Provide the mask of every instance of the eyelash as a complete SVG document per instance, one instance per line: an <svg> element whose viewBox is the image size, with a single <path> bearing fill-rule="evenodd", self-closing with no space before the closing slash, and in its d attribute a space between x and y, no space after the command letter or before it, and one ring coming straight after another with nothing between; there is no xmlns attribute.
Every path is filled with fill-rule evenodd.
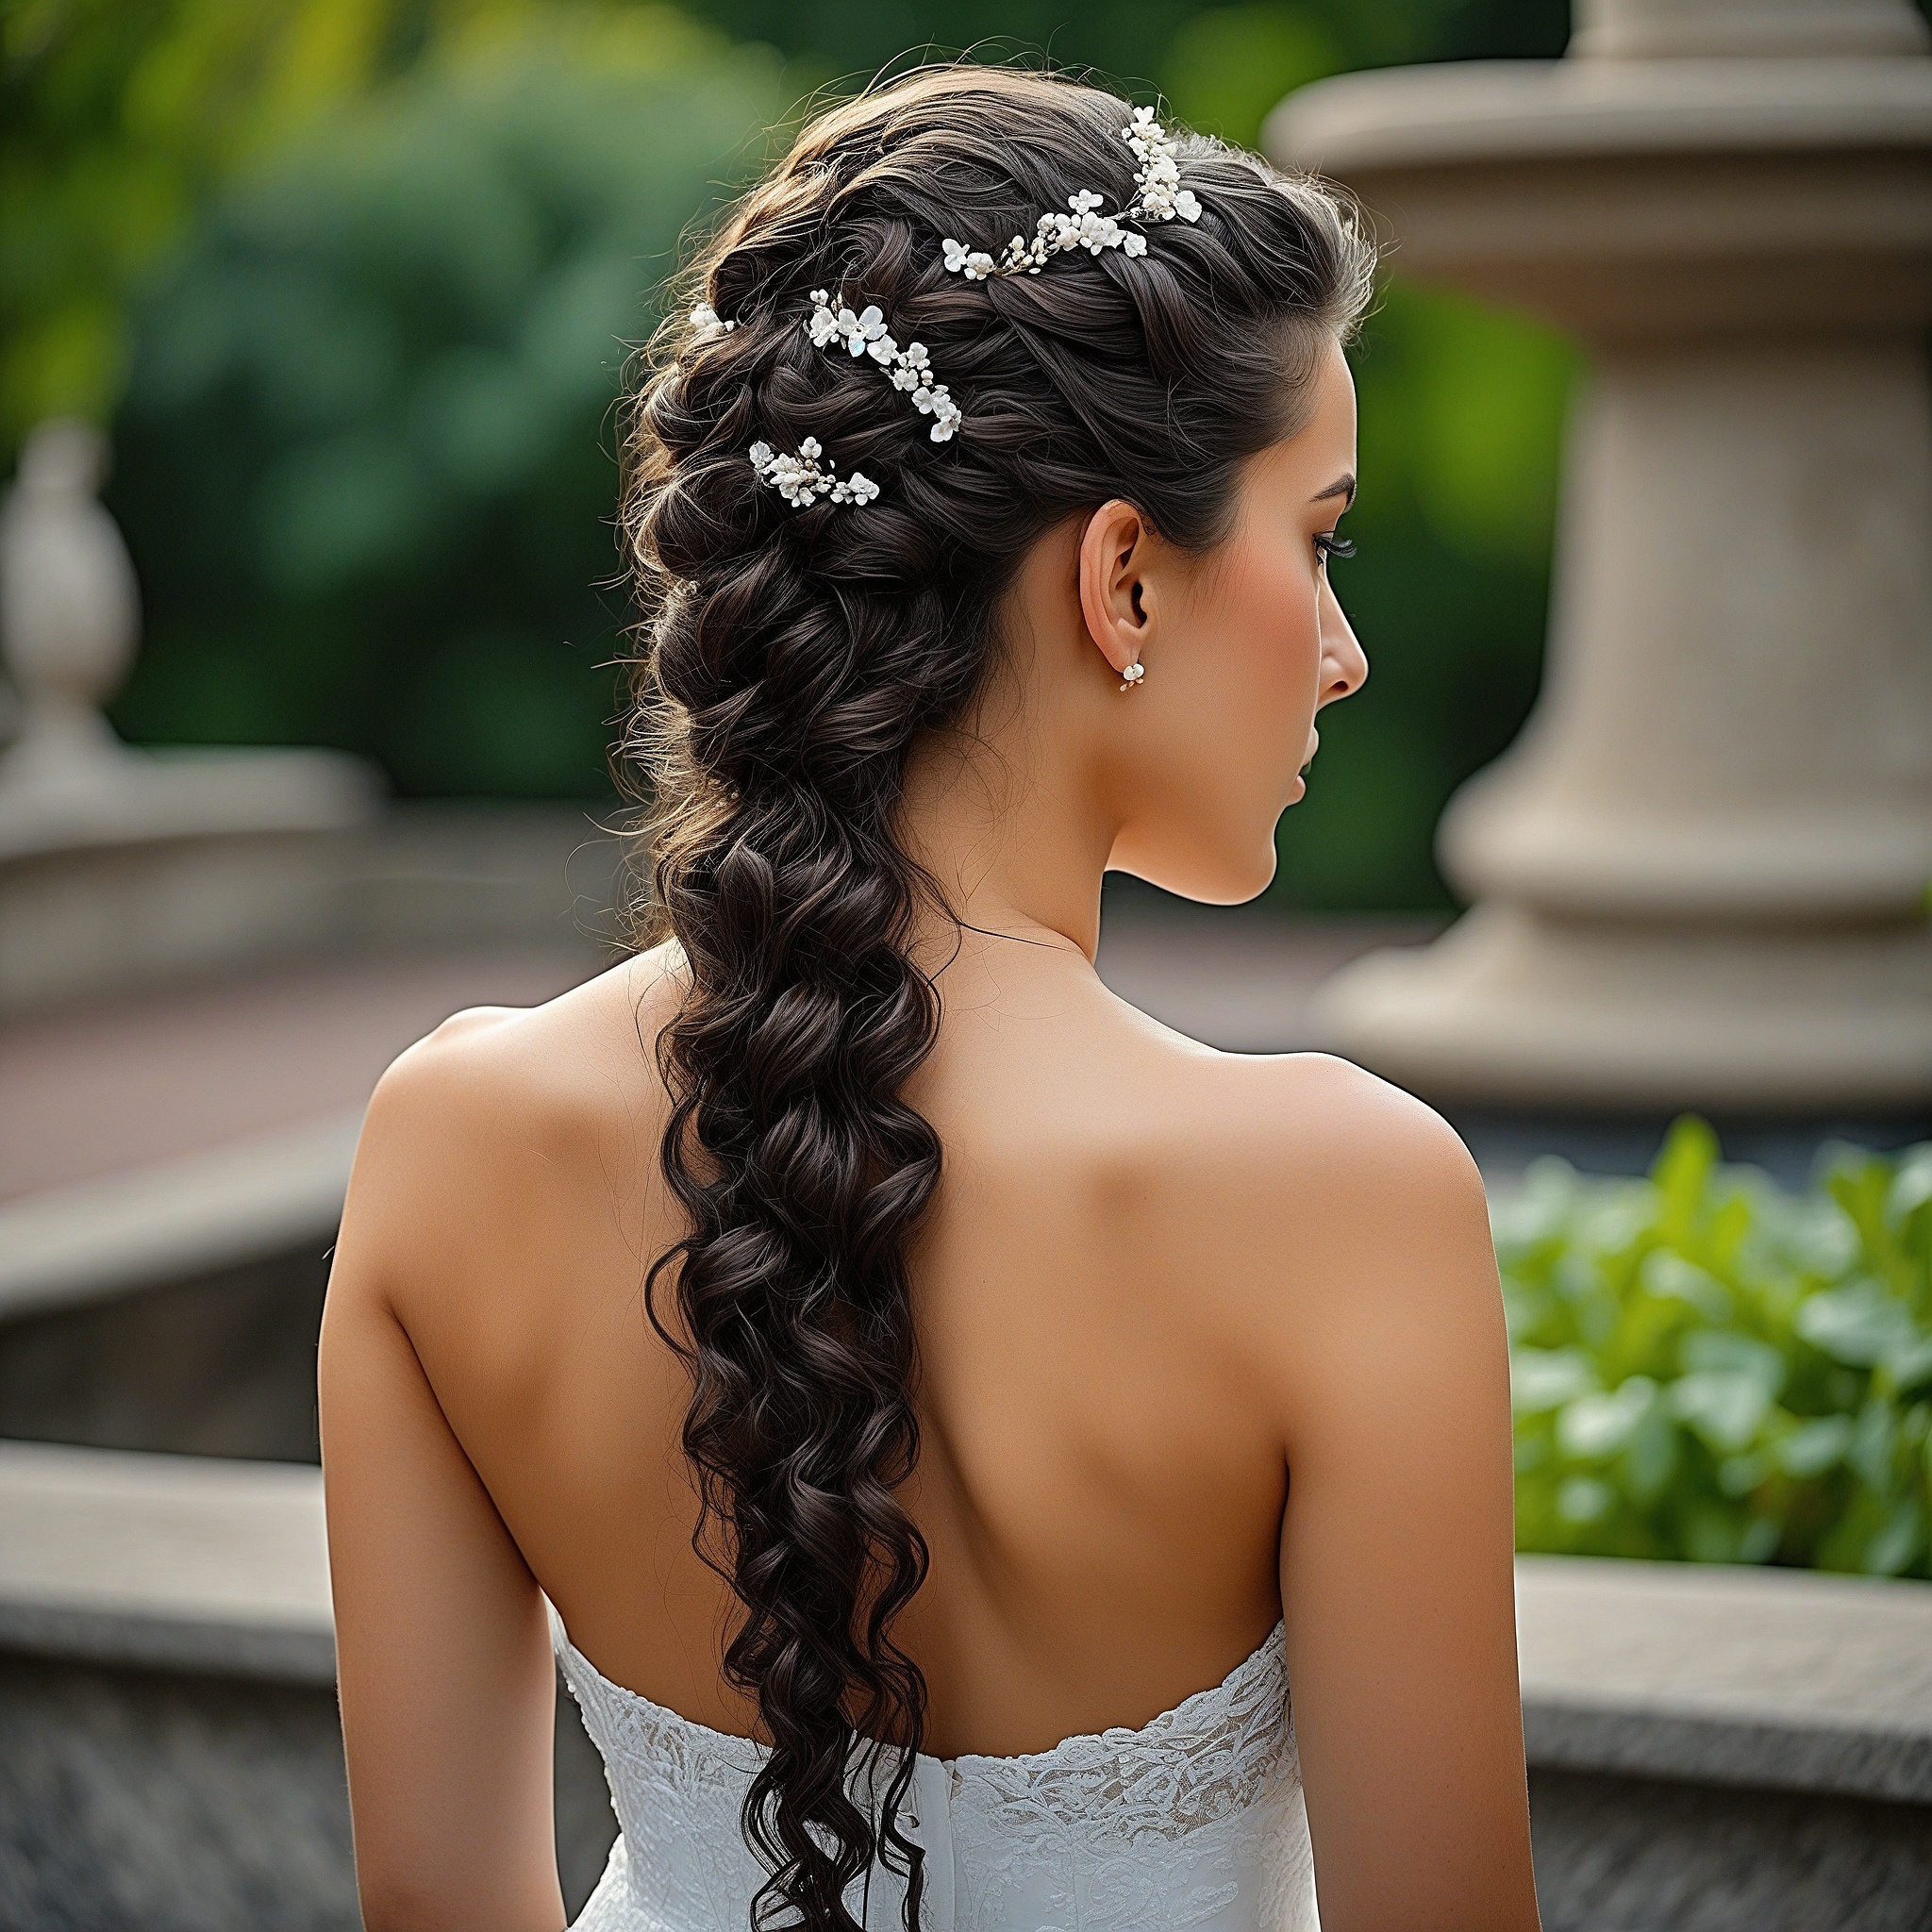
<svg viewBox="0 0 1932 1932"><path fill-rule="evenodd" d="M1314 541L1319 554L1324 561L1329 558L1345 559L1354 557L1357 548L1353 539L1344 538L1331 532L1317 535Z"/></svg>

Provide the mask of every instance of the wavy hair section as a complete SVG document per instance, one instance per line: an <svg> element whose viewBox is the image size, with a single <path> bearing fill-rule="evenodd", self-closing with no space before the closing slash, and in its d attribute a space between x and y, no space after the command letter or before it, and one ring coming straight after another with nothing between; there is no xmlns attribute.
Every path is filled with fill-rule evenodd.
<svg viewBox="0 0 1932 1932"><path fill-rule="evenodd" d="M1079 82L1016 69L951 66L919 71L818 117L692 263L681 293L737 325L727 333L669 323L653 343L626 413L622 528L643 617L624 757L649 806L650 893L641 936L676 940L688 990L657 1051L673 1104L660 1161L689 1230L650 1271L650 1317L691 1376L683 1443L701 1490L695 1546L731 1586L740 1611L723 1659L727 1679L754 1699L769 1753L745 1800L743 1830L772 1874L754 1906L753 1925L858 1932L864 1883L879 1862L906 1876L908 1925L917 1924L924 1858L898 1823L924 1727L925 1682L891 1633L928 1569L927 1549L897 1496L920 1452L906 1247L942 1174L939 1138L901 1095L936 1038L939 997L909 951L916 921L940 903L895 837L912 745L968 718L998 654L1000 607L1025 553L1049 527L1114 495L1133 499L1170 541L1205 553L1231 529L1241 462L1299 426L1324 337L1349 332L1371 292L1374 254L1351 206L1330 189L1196 135L1178 135L1181 172L1204 212L1154 229L1145 257L1062 255L1039 275L970 284L945 271L941 237L994 251L1080 187L1132 200L1127 103ZM923 341L966 418L947 443L870 362L813 347L804 326L817 288L858 308L877 302L899 341ZM746 452L756 440L795 451L807 437L883 485L874 502L793 508L758 482Z"/></svg>

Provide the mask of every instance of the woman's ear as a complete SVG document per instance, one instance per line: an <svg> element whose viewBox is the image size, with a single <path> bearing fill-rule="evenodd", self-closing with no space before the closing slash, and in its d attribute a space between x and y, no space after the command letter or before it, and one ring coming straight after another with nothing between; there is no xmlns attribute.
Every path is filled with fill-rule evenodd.
<svg viewBox="0 0 1932 1932"><path fill-rule="evenodd" d="M1083 534L1078 559L1080 601L1088 633L1116 675L1137 662L1153 625L1153 594L1145 576L1152 534L1140 510L1124 500L1113 498L1093 512Z"/></svg>

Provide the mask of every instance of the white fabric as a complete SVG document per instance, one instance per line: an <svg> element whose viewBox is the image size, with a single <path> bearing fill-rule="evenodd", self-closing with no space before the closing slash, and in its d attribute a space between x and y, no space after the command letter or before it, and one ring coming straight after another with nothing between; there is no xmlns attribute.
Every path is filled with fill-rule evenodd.
<svg viewBox="0 0 1932 1932"><path fill-rule="evenodd" d="M904 1830L926 1851L923 1932L1318 1932L1310 1852L1284 1665L1281 1627L1219 1686L1193 1695L1142 1728L1071 1738L1042 1754L918 1759ZM574 1932L749 1932L751 1900L767 1875L741 1838L740 1809L763 1747L695 1724L603 1677L554 1624L562 1670L603 1758L621 1830L605 1874ZM904 1881L875 1868L868 1892L855 1888L850 1908L874 1932L902 1927Z"/></svg>

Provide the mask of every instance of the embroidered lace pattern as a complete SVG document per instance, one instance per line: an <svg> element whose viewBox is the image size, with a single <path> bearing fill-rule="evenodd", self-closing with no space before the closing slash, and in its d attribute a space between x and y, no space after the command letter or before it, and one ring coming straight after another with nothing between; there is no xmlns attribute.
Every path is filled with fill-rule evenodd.
<svg viewBox="0 0 1932 1932"><path fill-rule="evenodd" d="M1145 1726L1069 1739L1042 1754L919 1759L906 1824L927 1853L927 1893L921 1932L1317 1932L1309 1853L1279 1629L1220 1685L1195 1694ZM576 1924L577 1932L744 1932L763 1871L741 1839L739 1809L761 1755L757 1743L707 1729L605 1679L556 1627L562 1670L603 1758L622 1831L604 1879ZM851 1907L869 1928L899 1927L903 1883L878 1871Z"/></svg>

